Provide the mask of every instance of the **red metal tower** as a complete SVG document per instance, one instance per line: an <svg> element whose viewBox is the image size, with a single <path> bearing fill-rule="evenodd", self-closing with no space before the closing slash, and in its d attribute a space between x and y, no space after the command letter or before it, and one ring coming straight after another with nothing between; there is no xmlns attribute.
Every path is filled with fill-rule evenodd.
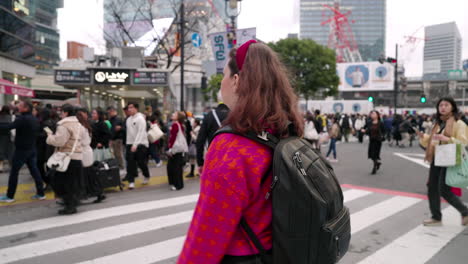
<svg viewBox="0 0 468 264"><path fill-rule="evenodd" d="M333 7L327 4L323 4L323 9L322 16L323 20L320 26L324 26L329 23L330 28L330 32L328 40L328 47L335 50L336 54L337 62L358 62L362 61L360 53L352 31L348 17L351 13L351 10L343 14L340 10L340 5L338 0L335 0ZM355 22L354 20L351 20L351 24ZM329 11L331 11L332 15L329 15Z"/></svg>

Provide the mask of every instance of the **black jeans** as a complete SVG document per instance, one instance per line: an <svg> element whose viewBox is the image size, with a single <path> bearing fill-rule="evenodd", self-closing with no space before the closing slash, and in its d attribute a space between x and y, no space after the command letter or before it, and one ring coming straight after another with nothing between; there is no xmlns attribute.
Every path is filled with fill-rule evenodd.
<svg viewBox="0 0 468 264"><path fill-rule="evenodd" d="M16 149L14 153L12 161L12 165L9 177L8 186L7 197L13 199L16 192L18 181L18 175L21 168L24 164L26 164L35 182L37 193L37 195L44 196L43 184L39 170L37 166L37 159L36 150L32 149L30 150L26 150Z"/></svg>
<svg viewBox="0 0 468 264"><path fill-rule="evenodd" d="M183 169L185 165L185 159L183 155L187 155L179 152L168 158L167 170L168 178L169 185L173 185L178 191L184 187L183 174Z"/></svg>
<svg viewBox="0 0 468 264"><path fill-rule="evenodd" d="M139 145L136 152L131 152L132 145L127 145L126 148L127 171L127 176L129 183L133 183L135 178L138 177L138 167L140 168L145 178L149 178L150 176L148 165L148 148L143 145Z"/></svg>
<svg viewBox="0 0 468 264"><path fill-rule="evenodd" d="M464 216L468 216L468 209L463 203L456 195L451 192L451 187L445 184L446 174L446 167L436 167L432 162L430 169L428 187L428 195L431 214L433 219L438 220L442 220L441 205L440 197L442 196L448 203L454 207Z"/></svg>

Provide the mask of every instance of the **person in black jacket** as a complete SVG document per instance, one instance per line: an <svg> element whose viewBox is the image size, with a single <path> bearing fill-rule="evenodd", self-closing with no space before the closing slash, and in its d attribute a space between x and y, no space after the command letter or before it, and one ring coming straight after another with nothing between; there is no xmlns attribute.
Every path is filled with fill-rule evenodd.
<svg viewBox="0 0 468 264"><path fill-rule="evenodd" d="M111 131L108 127L104 121L105 121L105 114L103 110L99 108L97 108L92 111L92 120L94 121L92 125L92 136L91 147L93 150L100 149L108 149L109 147L109 142L111 138Z"/></svg>
<svg viewBox="0 0 468 264"><path fill-rule="evenodd" d="M111 106L107 108L107 110L112 127L111 130L111 137L110 146L119 164L120 169L122 170L124 169L123 148L123 140L125 135L124 131L125 125L124 121L119 117L115 108Z"/></svg>
<svg viewBox="0 0 468 264"><path fill-rule="evenodd" d="M46 170L46 164L51 155L54 153L54 147L47 144L46 141L48 135L44 130L45 127L47 127L55 133L57 124L57 122L52 119L51 109L45 108L40 110L38 115L39 117L39 121L40 127L36 145L37 147L37 165L43 181L49 186L51 180L47 177Z"/></svg>
<svg viewBox="0 0 468 264"><path fill-rule="evenodd" d="M221 103L218 106L206 115L201 126L196 143L197 157L197 163L199 167L199 171L200 175L202 174L204 162L204 149L206 143L210 144L213 136L216 131L221 127L221 123L226 119L229 113L229 108L225 104Z"/></svg>
<svg viewBox="0 0 468 264"><path fill-rule="evenodd" d="M385 128L380 116L379 112L375 111L370 111L370 119L362 130L362 132L368 135L370 141L368 151L368 158L373 161L373 165L372 174L376 174L382 164L380 154L381 152L382 142L385 138Z"/></svg>
<svg viewBox="0 0 468 264"><path fill-rule="evenodd" d="M14 202L14 195L15 195L18 182L18 175L22 166L26 163L31 174L35 182L37 194L32 197L32 199L44 200L45 198L42 179L39 171L37 167L37 160L36 141L39 131L39 122L32 114L33 105L27 101L21 101L18 106L20 114L13 123L7 124L0 124L0 129L16 129L15 145L16 149L13 155L12 166L10 171L7 195L0 197L0 202L7 202L9 203Z"/></svg>

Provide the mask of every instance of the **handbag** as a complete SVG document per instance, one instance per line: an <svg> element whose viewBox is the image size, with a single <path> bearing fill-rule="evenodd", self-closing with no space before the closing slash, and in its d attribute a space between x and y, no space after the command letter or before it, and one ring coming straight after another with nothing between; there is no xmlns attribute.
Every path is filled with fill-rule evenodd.
<svg viewBox="0 0 468 264"><path fill-rule="evenodd" d="M181 153L187 153L188 151L188 146L186 138L183 132L182 131L180 124L178 122L176 123L179 129L177 134L176 139L172 148L171 149L172 154Z"/></svg>
<svg viewBox="0 0 468 264"><path fill-rule="evenodd" d="M75 151L79 138L77 137L73 145L72 150L70 153L64 152L58 152L56 148L56 150L48 160L47 163L47 167L51 169L55 170L59 172L63 172L67 171L69 164L71 160L71 156Z"/></svg>
<svg viewBox="0 0 468 264"><path fill-rule="evenodd" d="M156 123L155 124L151 124L150 128L148 131L148 139L150 143L153 143L160 139L164 134L163 132Z"/></svg>
<svg viewBox="0 0 468 264"><path fill-rule="evenodd" d="M465 148L462 151L462 159L461 164L456 166L448 167L446 173L446 184L453 187L458 187L463 188L468 187L468 154Z"/></svg>
<svg viewBox="0 0 468 264"><path fill-rule="evenodd" d="M450 167L458 165L462 164L461 163L461 155L462 145L460 144L446 144L444 145L436 145L435 150L435 154L434 165L440 167Z"/></svg>
<svg viewBox="0 0 468 264"><path fill-rule="evenodd" d="M93 157L94 161L98 161L100 162L106 160L114 158L109 148L97 148L93 150Z"/></svg>
<svg viewBox="0 0 468 264"><path fill-rule="evenodd" d="M305 129L304 138L310 140L317 140L319 139L319 135L316 129L315 128L313 121L307 121L305 125Z"/></svg>

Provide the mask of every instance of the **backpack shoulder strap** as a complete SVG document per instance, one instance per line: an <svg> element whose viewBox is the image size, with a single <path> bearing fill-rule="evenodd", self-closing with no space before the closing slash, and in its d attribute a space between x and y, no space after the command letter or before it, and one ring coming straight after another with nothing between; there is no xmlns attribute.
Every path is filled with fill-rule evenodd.
<svg viewBox="0 0 468 264"><path fill-rule="evenodd" d="M262 132L262 134L257 134L254 132L249 132L245 133L245 134L234 131L230 126L224 126L215 132L214 136L213 134L213 140L217 135L221 134L228 133L237 135L250 139L263 145L265 145L273 149L274 150L279 142L280 141L278 138L271 134L267 132Z"/></svg>

